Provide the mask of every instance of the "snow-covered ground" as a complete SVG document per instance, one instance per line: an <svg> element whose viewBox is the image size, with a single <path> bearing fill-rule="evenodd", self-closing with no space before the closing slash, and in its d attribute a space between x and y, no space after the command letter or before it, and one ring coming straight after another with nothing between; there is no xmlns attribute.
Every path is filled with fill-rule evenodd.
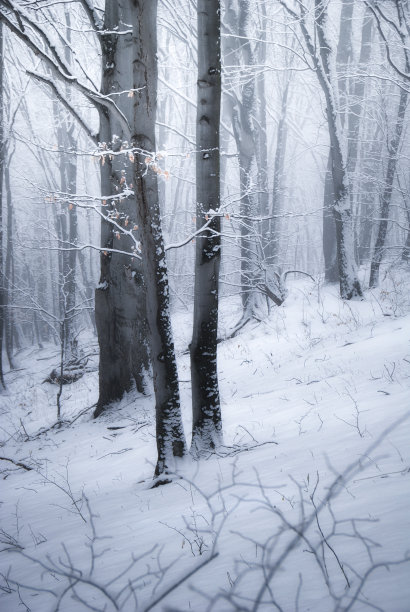
<svg viewBox="0 0 410 612"><path fill-rule="evenodd" d="M273 309L267 321L251 323L235 337L219 344L219 366L225 445L221 452L198 464L187 459L178 463L173 483L151 489L156 454L153 392L144 397L132 392L95 422L90 407L97 401L97 355L90 355L90 373L63 390L63 419L74 422L59 429L48 429L56 420L56 387L43 381L58 361L57 348L31 349L17 356L19 370L6 374L7 390L0 397L1 460L0 511L0 611L146 610L156 600L155 610L269 610L327 612L334 610L379 610L401 612L410 611L410 417L410 280L401 273L361 301L341 303L336 289L307 281L293 281L285 305ZM178 312L174 316L185 430L189 438L190 425L189 342L191 319L189 312ZM238 321L239 304L227 299L222 305L221 334ZM85 352L96 353L95 339L90 340ZM25 464L31 471L3 459Z"/></svg>

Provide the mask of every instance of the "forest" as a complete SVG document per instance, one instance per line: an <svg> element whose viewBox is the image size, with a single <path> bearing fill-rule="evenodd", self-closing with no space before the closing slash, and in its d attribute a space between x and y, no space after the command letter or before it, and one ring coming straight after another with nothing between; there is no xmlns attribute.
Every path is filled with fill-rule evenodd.
<svg viewBox="0 0 410 612"><path fill-rule="evenodd" d="M410 597L410 188L410 0L0 0L0 611L83 611L308 612L408 612Z"/></svg>

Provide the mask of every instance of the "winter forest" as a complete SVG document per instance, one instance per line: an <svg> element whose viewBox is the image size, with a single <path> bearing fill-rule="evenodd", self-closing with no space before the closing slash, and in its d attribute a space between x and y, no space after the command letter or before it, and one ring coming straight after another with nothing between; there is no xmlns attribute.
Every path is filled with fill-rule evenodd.
<svg viewBox="0 0 410 612"><path fill-rule="evenodd" d="M158 611L201 612L409 612L410 603L410 0L0 0L0 610L6 612Z"/></svg>

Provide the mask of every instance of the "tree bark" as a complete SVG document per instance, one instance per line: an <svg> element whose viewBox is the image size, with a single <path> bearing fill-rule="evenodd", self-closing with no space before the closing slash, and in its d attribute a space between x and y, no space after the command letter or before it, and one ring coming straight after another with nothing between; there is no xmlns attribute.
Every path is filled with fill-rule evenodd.
<svg viewBox="0 0 410 612"><path fill-rule="evenodd" d="M327 12L323 0L315 0L315 21L320 51L320 59L318 58L312 41L307 31L305 20L302 21L302 27L305 39L316 65L318 79L326 99L326 111L329 131L332 161L333 195L334 195L333 212L336 229L337 256L340 288L340 293L343 300L363 295L357 275L355 259L353 225L346 162L342 154L341 133L342 128L338 115L335 98L335 91L332 85L330 63L330 47L325 36L325 25L327 17Z"/></svg>
<svg viewBox="0 0 410 612"><path fill-rule="evenodd" d="M379 282L379 273L380 267L384 253L388 227L390 206L393 193L393 188L396 171L399 150L401 143L408 97L408 91L401 87L397 118L393 137L390 143L385 183L385 185L381 199L380 214L380 219L372 258L369 285L370 288L376 288ZM407 62L406 68L408 72L410 67L410 62Z"/></svg>
<svg viewBox="0 0 410 612"><path fill-rule="evenodd" d="M331 150L329 150L327 168L325 178L324 193L323 216L323 250L325 266L325 280L328 282L337 282L339 277L335 218L333 212L334 198L334 194L332 170L333 159ZM354 4L354 0L343 0L341 9L339 35L336 58L337 70L342 72L338 79L339 103L339 107L346 109L348 105L349 91L349 82L347 74L347 69L352 60L353 49L352 38L352 23ZM344 127L346 110L340 114L341 127Z"/></svg>
<svg viewBox="0 0 410 612"><path fill-rule="evenodd" d="M13 243L12 239L13 231L13 219L12 202L10 180L9 166L7 165L4 173L6 193L7 209L7 228L6 251L4 282L4 327L5 347L10 369L15 369L13 358L13 311L7 308L10 302L11 269L12 265L13 249ZM10 162L10 156L8 162Z"/></svg>
<svg viewBox="0 0 410 612"><path fill-rule="evenodd" d="M409 95L408 90L401 86L397 117L393 136L389 144L388 159L384 191L381 198L380 217L372 259L369 284L370 288L375 288L379 282L379 273L380 267L384 253L387 234L390 208L393 193L393 189L399 152L402 141L404 122ZM410 29L407 20L407 16L400 2L396 5L400 28L406 74L410 74L410 51L408 45L410 38Z"/></svg>
<svg viewBox="0 0 410 612"><path fill-rule="evenodd" d="M193 421L191 453L197 458L222 444L222 425L217 368L218 294L218 287L221 256L221 222L219 214L213 215L213 211L218 212L220 205L220 124L221 102L221 41L220 0L198 0L198 70L197 93L197 124L196 136L197 142L196 169L197 190L196 221L198 231L211 217L208 228L196 240L194 309L193 336L190 347Z"/></svg>
<svg viewBox="0 0 410 612"><path fill-rule="evenodd" d="M138 90L133 99L133 119L131 140L134 148L143 152L136 154L134 168L134 178L140 234L143 270L146 283L147 311L147 318L150 331L151 355L156 403L156 431L158 459L154 474L158 476L174 468L174 457L182 457L186 452L186 444L183 429L180 408L178 377L172 333L169 308L169 291L164 243L162 233L158 186L158 167L155 162L155 129L157 98L157 37L156 32L157 0L134 0L135 11L132 20L125 23L133 23L133 38L134 44L132 61L133 71L133 87Z"/></svg>
<svg viewBox="0 0 410 612"><path fill-rule="evenodd" d="M286 120L288 95L290 83L290 78L288 78L285 84L282 96L280 115L277 128L276 149L275 153L273 179L273 185L272 202L270 212L271 219L269 221L269 245L267 255L267 262L275 268L273 272L278 272L279 239L279 220L278 216L280 213L283 176L285 157L287 134Z"/></svg>
<svg viewBox="0 0 410 612"><path fill-rule="evenodd" d="M139 391L144 392L143 375L148 363L147 331L145 309L145 290L142 266L140 259L118 253L109 253L103 249L118 249L131 252L132 240L116 231L109 221L102 221L101 242L103 251L100 260L101 270L100 281L95 293L96 322L100 352L99 379L99 400L94 416L98 416L110 402L121 398L125 392L130 390L134 380ZM135 41L132 34L115 34L116 28L120 32L135 21L136 9L134 0L106 0L103 30L110 32L101 36L103 74L102 79L102 92L106 95L131 91L133 82L133 57ZM103 208L106 214L125 226L132 227L136 224L137 213L135 197L129 194L133 184L133 164L127 155L115 155L111 158L108 154L102 158L101 173L101 189ZM130 136L116 115L106 108L100 111L100 139L102 146L117 153L129 144ZM125 93L115 96L116 104L132 126L134 111L134 99ZM126 188L128 193L122 195Z"/></svg>
<svg viewBox="0 0 410 612"><path fill-rule="evenodd" d="M0 21L0 382L4 389L5 387L3 372L3 360L2 356L3 352L4 328L5 291L4 286L5 282L3 264L3 186L4 164L5 150L4 127L4 72L3 49L3 25Z"/></svg>
<svg viewBox="0 0 410 612"><path fill-rule="evenodd" d="M332 170L332 154L330 150L329 153L325 177L324 188L323 215L323 250L325 270L325 281L331 283L336 283L339 279L336 234L336 225L333 211L334 201L333 181Z"/></svg>

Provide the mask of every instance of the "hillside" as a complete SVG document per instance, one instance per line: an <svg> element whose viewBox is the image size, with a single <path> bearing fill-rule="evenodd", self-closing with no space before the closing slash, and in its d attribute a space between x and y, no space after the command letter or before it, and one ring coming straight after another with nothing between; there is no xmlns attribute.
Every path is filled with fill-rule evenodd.
<svg viewBox="0 0 410 612"><path fill-rule="evenodd" d="M410 496L410 301L407 281L399 276L394 283L386 281L381 290L366 294L365 301L341 302L334 287L324 287L308 281L290 283L288 298L282 307L273 309L267 321L251 323L236 336L219 344L219 365L225 448L198 464L188 458L176 464L171 483L151 489L155 457L154 399L150 389L144 398L133 391L95 422L91 417L98 390L96 340L83 336L84 350L90 353L89 372L74 384L65 386L62 399L64 426L55 429L56 387L43 381L58 360L56 347L23 351L17 358L18 370L6 374L7 392L0 397L0 465L1 579L0 609L6 611L148 610L155 600L154 610L269 610L326 612L337 610L407 612L410 599ZM189 342L191 313L177 311L173 321L178 353L185 432L190 432ZM230 298L222 304L221 335L226 335L240 317Z"/></svg>

